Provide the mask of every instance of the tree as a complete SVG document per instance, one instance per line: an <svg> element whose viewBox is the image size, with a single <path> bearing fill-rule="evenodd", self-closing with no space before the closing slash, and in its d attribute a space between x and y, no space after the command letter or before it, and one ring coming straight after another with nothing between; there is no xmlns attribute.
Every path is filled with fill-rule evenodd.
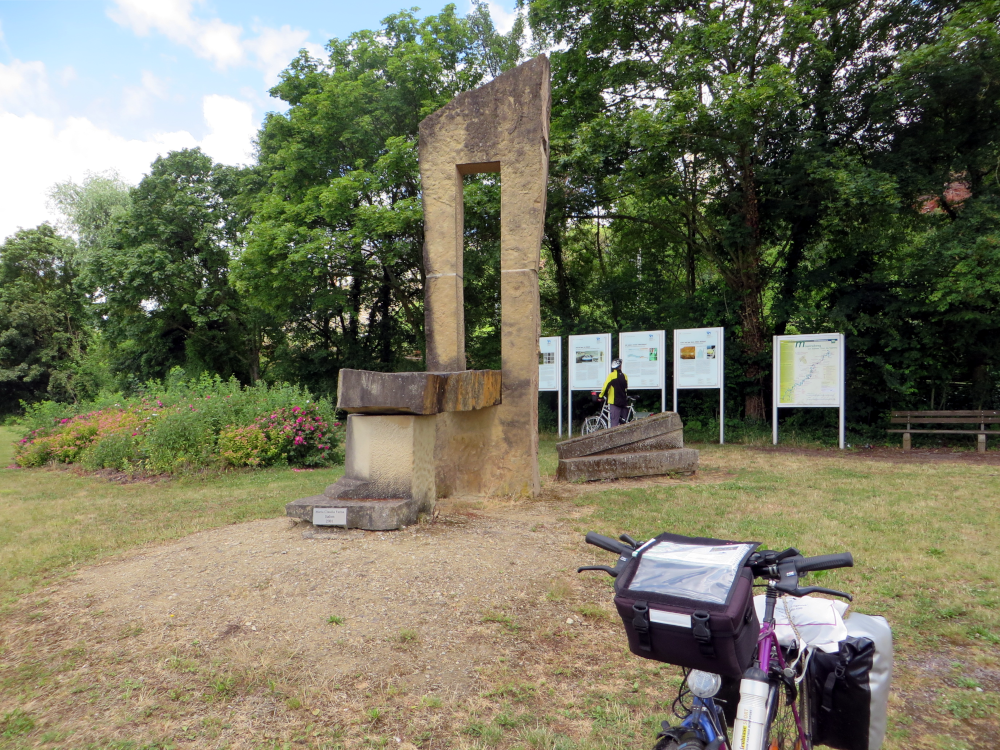
<svg viewBox="0 0 1000 750"><path fill-rule="evenodd" d="M470 20L458 16L450 5L439 14L419 20L409 11L386 17L380 30L357 32L345 40L330 40L325 61L301 52L270 93L290 104L287 114L270 114L260 134L260 165L268 183L255 204L246 251L240 256L237 273L240 289L257 305L284 321L285 340L275 355L277 372L319 391L333 391L340 366L382 370L419 367L423 348L423 239L416 137L419 121L458 94L518 61L521 27L501 36L480 7ZM498 214L498 192L484 188L471 203L480 207L470 213L470 231L479 231L469 250L489 254L493 247L484 233L488 220L474 228L476 214ZM470 331L485 331L496 307L481 284L468 297L478 307L466 312Z"/></svg>
<svg viewBox="0 0 1000 750"><path fill-rule="evenodd" d="M238 169L216 164L198 149L177 151L156 159L149 173L132 192L130 209L114 218L113 227L103 231L89 254L85 275L100 300L99 307L115 370L141 380L163 377L174 366L184 367L190 374L205 371L251 380L252 363L240 297L229 281L230 256L237 242L238 219L230 203L240 184Z"/></svg>
<svg viewBox="0 0 1000 750"><path fill-rule="evenodd" d="M866 182L881 186L854 207L885 219L884 207L898 207L892 175L885 176L865 161L886 147L893 120L875 106L898 57L931 41L942 20L941 6L881 2L848 5L804 0L744 3L699 2L671 3L607 2L603 0L533 0L529 16L535 33L566 48L553 56L555 86L553 144L566 154L553 176L587 195L591 218L599 211L612 221L612 237L633 247L621 257L638 258L641 243L643 276L663 280L646 259L683 269L683 294L692 299L697 290L700 265L709 267L736 310L737 354L743 362L744 415L760 419L766 415L769 335L786 329L797 314L794 301L810 249L830 246L823 232L844 205L863 195ZM835 248L847 264L867 262L864 248L850 244Z"/></svg>
<svg viewBox="0 0 1000 750"><path fill-rule="evenodd" d="M67 229L78 236L78 246L87 254L90 250L108 245L114 236L116 220L124 216L131 207L131 189L114 170L104 174L88 173L83 182L78 185L71 180L54 185L49 194L51 201L64 217Z"/></svg>
<svg viewBox="0 0 1000 750"><path fill-rule="evenodd" d="M19 231L0 245L0 415L17 411L20 401L31 402L39 399L70 400L74 398L74 362L79 359L89 340L87 299L81 288L72 240L59 236L49 224L43 224L36 228Z"/></svg>

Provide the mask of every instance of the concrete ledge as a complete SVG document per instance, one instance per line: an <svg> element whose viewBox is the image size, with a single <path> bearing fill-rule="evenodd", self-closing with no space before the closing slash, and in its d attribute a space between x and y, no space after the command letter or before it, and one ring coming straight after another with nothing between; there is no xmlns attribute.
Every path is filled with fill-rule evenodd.
<svg viewBox="0 0 1000 750"><path fill-rule="evenodd" d="M671 473L690 473L697 470L699 454L697 450L685 448L671 450L608 454L559 460L556 478L561 481L588 481L659 475Z"/></svg>
<svg viewBox="0 0 1000 750"><path fill-rule="evenodd" d="M683 426L678 414L674 412L665 412L634 421L627 424L557 443L557 452L560 459L571 459L590 455L611 453L634 452L659 448L660 444L652 444L648 447L632 447L633 445L674 432L682 433L671 440L683 445L682 430Z"/></svg>
<svg viewBox="0 0 1000 750"><path fill-rule="evenodd" d="M351 413L380 414L430 415L445 412L477 410L501 403L501 372L493 370L471 370L456 372L417 372L387 373L348 369L342 369L339 375L337 408Z"/></svg>
<svg viewBox="0 0 1000 750"><path fill-rule="evenodd" d="M338 498L331 498L325 495L317 495L300 499L286 505L286 516L312 522L314 507L337 508L346 508L346 528L358 528L368 530L394 530L416 523L423 505L418 499L407 499L357 500Z"/></svg>

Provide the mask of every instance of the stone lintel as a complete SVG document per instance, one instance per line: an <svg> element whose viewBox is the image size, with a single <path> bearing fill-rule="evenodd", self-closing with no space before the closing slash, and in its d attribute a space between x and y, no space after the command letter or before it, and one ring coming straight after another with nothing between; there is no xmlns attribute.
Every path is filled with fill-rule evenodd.
<svg viewBox="0 0 1000 750"><path fill-rule="evenodd" d="M458 372L415 372L387 373L347 369L342 369L339 376L337 408L349 413L431 415L443 412L476 410L498 405L501 401L501 372L493 370L470 370Z"/></svg>
<svg viewBox="0 0 1000 750"><path fill-rule="evenodd" d="M575 438L569 439L556 444L559 459L568 459L604 453L617 453L643 449L640 445L632 449L632 444L680 431L681 435L673 438L680 441L680 445L669 447L679 447L683 446L682 423L676 412L665 412L634 421L627 424Z"/></svg>
<svg viewBox="0 0 1000 750"><path fill-rule="evenodd" d="M561 481L589 481L659 475L674 473L690 474L697 470L699 452L689 447L671 450L591 456L559 460L556 478Z"/></svg>

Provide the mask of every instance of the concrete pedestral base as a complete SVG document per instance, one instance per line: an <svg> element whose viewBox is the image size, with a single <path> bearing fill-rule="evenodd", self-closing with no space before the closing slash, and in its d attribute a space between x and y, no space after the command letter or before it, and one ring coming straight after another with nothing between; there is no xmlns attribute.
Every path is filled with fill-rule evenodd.
<svg viewBox="0 0 1000 750"><path fill-rule="evenodd" d="M692 473L697 470L699 454L697 450L685 448L667 450L595 455L559 460L556 478L561 481L586 481L637 477L677 473Z"/></svg>
<svg viewBox="0 0 1000 750"><path fill-rule="evenodd" d="M425 504L413 498L400 499L356 500L340 498L331 498L324 494L300 499L286 505L286 516L312 522L314 508L346 508L346 523L344 528L353 528L369 530L394 530L417 523L420 513L429 512Z"/></svg>
<svg viewBox="0 0 1000 750"><path fill-rule="evenodd" d="M347 428L345 474L320 495L303 498L286 505L286 515L312 521L314 507L346 509L346 527L374 530L394 529L414 523L420 513L432 513L437 495L434 466L435 416L349 414Z"/></svg>

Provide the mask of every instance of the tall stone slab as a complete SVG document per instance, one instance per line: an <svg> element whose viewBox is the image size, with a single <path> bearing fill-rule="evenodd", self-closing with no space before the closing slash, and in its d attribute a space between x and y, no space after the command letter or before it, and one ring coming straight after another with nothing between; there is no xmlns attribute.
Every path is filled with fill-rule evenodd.
<svg viewBox="0 0 1000 750"><path fill-rule="evenodd" d="M439 414L435 452L439 495L467 492L487 494L535 494L539 491L537 413L539 310L538 271L546 203L550 101L548 58L541 56L503 74L479 89L463 93L422 121L419 130L419 152L425 227L424 245L426 358L428 371L449 372L465 370L463 267L463 175L499 171L501 178L501 306L502 382L501 403L492 415ZM471 441L478 444L476 452L487 457L486 466L455 458L454 448Z"/></svg>

